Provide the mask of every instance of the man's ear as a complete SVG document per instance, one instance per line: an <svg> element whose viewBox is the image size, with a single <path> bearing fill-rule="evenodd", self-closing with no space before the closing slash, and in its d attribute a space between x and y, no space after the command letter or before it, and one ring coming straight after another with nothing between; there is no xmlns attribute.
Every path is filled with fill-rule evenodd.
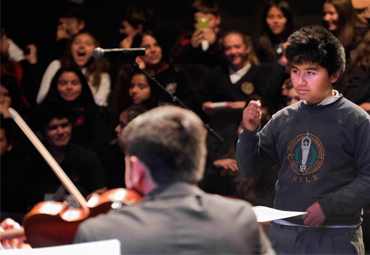
<svg viewBox="0 0 370 255"><path fill-rule="evenodd" d="M152 191L156 186L156 185L151 176L150 172L144 164L140 161L138 157L134 156L130 156L129 160L130 164L130 182L131 188L132 188L142 194L145 195Z"/></svg>
<svg viewBox="0 0 370 255"><path fill-rule="evenodd" d="M135 156L130 156L129 160L130 162L130 180L134 188L135 187L140 187L142 186L142 182L145 178L146 170L145 172L144 166L139 159Z"/></svg>
<svg viewBox="0 0 370 255"><path fill-rule="evenodd" d="M342 74L341 69L339 69L333 73L330 77L330 80L332 84L336 83L339 79L341 75Z"/></svg>

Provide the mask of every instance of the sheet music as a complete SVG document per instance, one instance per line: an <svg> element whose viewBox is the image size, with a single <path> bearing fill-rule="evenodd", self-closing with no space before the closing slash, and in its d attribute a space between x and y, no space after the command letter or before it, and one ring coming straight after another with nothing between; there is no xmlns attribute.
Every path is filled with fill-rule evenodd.
<svg viewBox="0 0 370 255"><path fill-rule="evenodd" d="M257 218L258 223L259 222L265 222L292 217L307 214L307 212L289 211L278 210L273 208L262 206L254 206L252 208Z"/></svg>

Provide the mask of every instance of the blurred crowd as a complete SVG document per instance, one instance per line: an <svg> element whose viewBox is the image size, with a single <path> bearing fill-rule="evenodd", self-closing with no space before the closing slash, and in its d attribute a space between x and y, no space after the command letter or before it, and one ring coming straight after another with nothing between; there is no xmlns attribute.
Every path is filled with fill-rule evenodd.
<svg viewBox="0 0 370 255"><path fill-rule="evenodd" d="M14 121L9 111L9 106L19 113L83 195L87 197L95 191L124 187L125 164L124 155L118 143L118 138L128 122L145 112L158 106L170 104L188 108L197 114L204 122L208 129L207 142L208 153L205 175L199 186L207 192L243 199L255 205L273 206L274 196L274 185L279 166L275 165L269 175L258 178L243 178L239 175L235 157L235 146L239 133L242 129L242 112L250 100L260 100L263 112L261 125L266 124L275 112L300 100L290 81L290 67L285 55L286 39L299 28L295 26L295 12L285 0L273 0L268 3L261 14L261 31L257 38L246 31L222 29L222 17L217 1L205 0L195 0L190 7L193 29L181 35L172 46L164 49L158 33L155 11L139 5L130 5L121 12L119 38L112 42L112 48L145 48L145 55L130 54L124 57L122 51L100 58L94 58L93 51L102 45L87 25L84 4L66 0L60 11L55 30L55 44L52 61L45 67L39 60L38 47L32 43L22 50L7 34L7 27L1 27L0 140L1 164L1 220L10 217L19 221L38 201L64 201L69 194L46 162ZM322 25L336 36L344 46L346 54L346 70L335 87L343 95L370 113L370 34L369 29L370 1L326 0L322 7Z"/></svg>

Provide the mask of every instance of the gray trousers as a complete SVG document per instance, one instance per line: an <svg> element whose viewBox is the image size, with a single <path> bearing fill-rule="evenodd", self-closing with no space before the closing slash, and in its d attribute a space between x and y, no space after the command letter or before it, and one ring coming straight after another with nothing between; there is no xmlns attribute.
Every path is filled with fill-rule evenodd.
<svg viewBox="0 0 370 255"><path fill-rule="evenodd" d="M277 254L357 254L362 255L365 253L361 226L354 228L318 228L306 227L286 226L271 222L267 230L267 235L273 247Z"/></svg>

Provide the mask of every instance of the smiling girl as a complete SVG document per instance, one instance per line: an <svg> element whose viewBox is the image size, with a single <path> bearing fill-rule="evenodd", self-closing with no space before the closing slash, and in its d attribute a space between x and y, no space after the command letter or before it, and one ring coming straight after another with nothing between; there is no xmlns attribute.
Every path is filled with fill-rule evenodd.
<svg viewBox="0 0 370 255"><path fill-rule="evenodd" d="M207 77L206 81L201 88L199 92L201 98L200 100L202 104L201 109L208 115L212 115L220 109L219 104L215 104L215 102L223 102L223 108L244 108L246 104L246 100L252 95L257 94L261 96L264 94L263 87L264 82L261 70L258 65L258 61L252 48L252 42L251 37L236 31L231 31L226 33L223 39L224 54L228 61L228 65L219 66L214 69Z"/></svg>
<svg viewBox="0 0 370 255"><path fill-rule="evenodd" d="M353 7L351 0L326 0L323 6L323 26L333 33L340 41L345 49L346 55L346 60L349 61L350 51L354 49L362 39L368 30L368 26L367 21L358 14Z"/></svg>
<svg viewBox="0 0 370 255"><path fill-rule="evenodd" d="M98 41L90 32L83 31L74 36L69 43L64 55L59 59L52 61L47 68L43 76L38 93L36 101L39 105L44 100L49 90L51 80L60 67L78 67L86 77L89 86L94 98L95 103L100 106L107 106L109 93L111 88L111 83L110 76L108 72L108 64L107 60L103 58L99 59L93 59L92 54L95 48L100 46Z"/></svg>

